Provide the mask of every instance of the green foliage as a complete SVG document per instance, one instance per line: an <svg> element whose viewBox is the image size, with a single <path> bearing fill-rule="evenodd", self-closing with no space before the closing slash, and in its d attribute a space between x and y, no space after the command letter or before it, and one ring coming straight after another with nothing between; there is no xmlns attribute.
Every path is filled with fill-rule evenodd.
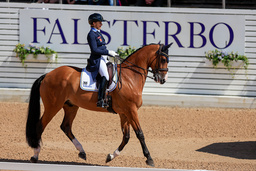
<svg viewBox="0 0 256 171"><path fill-rule="evenodd" d="M45 54L46 56L47 57L53 54L56 54L56 59L57 57L57 52L56 52L48 47L45 48L44 46L39 47L32 45L34 44L29 44L29 48L28 46L26 49L25 44L22 44L18 43L13 51L14 52L16 52L16 58L17 56L20 60L23 66L24 66L24 61L25 63L26 58L29 54L33 54L33 56L36 60L38 54Z"/></svg>
<svg viewBox="0 0 256 171"><path fill-rule="evenodd" d="M134 52L136 51L135 47L131 48L129 45L129 47L125 49L122 47L117 49L117 54L123 59L124 59Z"/></svg>
<svg viewBox="0 0 256 171"><path fill-rule="evenodd" d="M223 63L225 67L229 70L232 68L233 68L231 62L234 61L242 60L244 63L244 68L247 69L249 64L249 61L247 57L243 55L238 55L237 51L235 54L233 51L230 53L223 52L216 49L215 50L209 51L206 53L205 54L206 58L211 61L214 67L217 67L218 63L221 62Z"/></svg>

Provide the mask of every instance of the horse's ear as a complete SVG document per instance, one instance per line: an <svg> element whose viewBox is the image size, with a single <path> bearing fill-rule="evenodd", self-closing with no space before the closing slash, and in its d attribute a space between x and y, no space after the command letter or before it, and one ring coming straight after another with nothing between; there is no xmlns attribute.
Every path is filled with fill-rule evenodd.
<svg viewBox="0 0 256 171"><path fill-rule="evenodd" d="M168 50L168 48L174 43L169 43L171 44L165 45L163 46L162 49L163 52L167 50Z"/></svg>

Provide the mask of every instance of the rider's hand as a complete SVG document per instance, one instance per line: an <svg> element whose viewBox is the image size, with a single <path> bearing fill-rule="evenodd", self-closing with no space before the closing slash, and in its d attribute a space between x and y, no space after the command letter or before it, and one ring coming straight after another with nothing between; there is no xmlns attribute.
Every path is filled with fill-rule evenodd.
<svg viewBox="0 0 256 171"><path fill-rule="evenodd" d="M109 56L114 57L119 55L114 51L112 50L109 50L108 53Z"/></svg>

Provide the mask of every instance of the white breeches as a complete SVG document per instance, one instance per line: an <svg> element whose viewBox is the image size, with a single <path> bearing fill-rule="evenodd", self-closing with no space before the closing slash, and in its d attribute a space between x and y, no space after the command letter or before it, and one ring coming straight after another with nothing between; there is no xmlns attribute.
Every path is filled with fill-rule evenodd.
<svg viewBox="0 0 256 171"><path fill-rule="evenodd" d="M107 68L107 65L106 65L108 61L107 58L107 56L101 56L100 65L99 69L99 73L103 78L103 76L106 77L107 81L109 81L109 76Z"/></svg>

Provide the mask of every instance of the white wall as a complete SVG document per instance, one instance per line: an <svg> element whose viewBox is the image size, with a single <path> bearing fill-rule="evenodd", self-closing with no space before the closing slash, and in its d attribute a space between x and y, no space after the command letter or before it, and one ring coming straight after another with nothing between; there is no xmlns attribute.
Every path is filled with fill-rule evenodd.
<svg viewBox="0 0 256 171"><path fill-rule="evenodd" d="M82 53L58 51L59 55L58 63L28 63L26 68L23 68L21 64L12 51L19 40L19 9L32 8L48 8L49 10L76 11L107 12L115 11L120 12L124 11L148 13L166 13L188 15L196 14L209 15L227 15L244 17L244 27L245 32L244 45L244 54L249 58L250 64L247 72L243 69L235 70L232 76L229 71L222 69L215 69L210 66L205 65L204 60L204 54L198 55L193 54L181 55L174 55L170 52L169 74L168 82L163 85L159 85L148 79L144 89L144 102L147 104L157 104L162 105L164 100L164 105L176 105L181 106L190 103L188 106L201 106L211 106L213 105L223 107L223 103L228 107L234 106L234 99L238 99L236 107L249 107L254 108L254 99L256 95L256 80L255 76L256 64L256 12L253 10L232 10L210 9L191 9L169 8L149 8L137 7L132 9L128 7L92 6L80 5L38 4L0 3L0 88L22 88L29 89L35 79L44 73L48 72L61 65L73 65L78 67L82 67L86 66L86 60L89 56L88 52ZM4 99L6 89L2 90L2 94L0 99ZM153 97L158 97L159 103L152 101ZM246 105L242 105L243 100L247 100ZM225 99L227 103L218 100ZM243 23L236 23L240 26Z"/></svg>

